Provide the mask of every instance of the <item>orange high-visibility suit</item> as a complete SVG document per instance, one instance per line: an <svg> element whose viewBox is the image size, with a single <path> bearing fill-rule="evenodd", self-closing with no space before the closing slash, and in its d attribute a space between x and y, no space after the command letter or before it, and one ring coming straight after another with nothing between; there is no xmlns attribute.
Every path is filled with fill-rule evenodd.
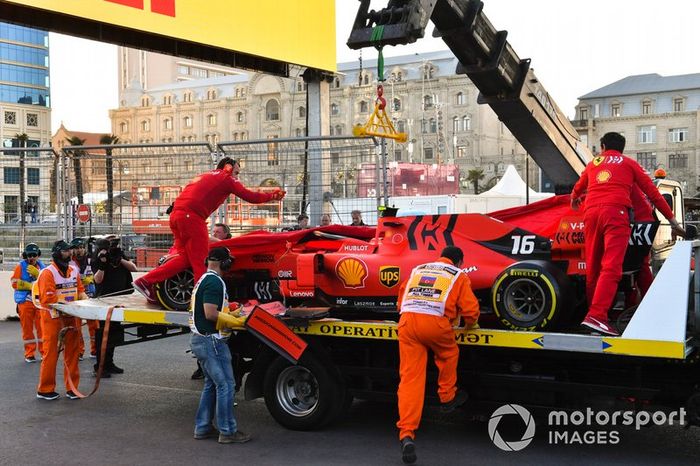
<svg viewBox="0 0 700 466"><path fill-rule="evenodd" d="M64 338L64 378L66 391L71 391L68 381L69 372L74 385L78 388L80 376L78 364L80 332L80 319L51 310L49 305L59 302L71 302L86 296L84 288L77 269L71 265L67 268L66 274L62 274L57 266L53 263L40 273L35 289L33 298L40 308L44 343L44 357L41 363L39 384L37 389L38 393L49 393L55 391L56 381L56 369L58 358L58 338L62 327L73 327L79 331L66 331Z"/></svg>
<svg viewBox="0 0 700 466"><path fill-rule="evenodd" d="M77 267L80 273L82 282L88 296L93 297L95 292L94 276L91 268L87 260L78 256L74 256L71 262L71 266ZM96 356L96 346L95 333L99 326L99 320L86 320L90 342L90 355L94 357ZM82 335L82 329L80 335L80 353L81 355L85 353L85 344ZM81 268L81 261L83 265Z"/></svg>
<svg viewBox="0 0 700 466"><path fill-rule="evenodd" d="M434 353L434 361L438 369L438 393L441 403L450 402L456 395L457 369L459 353L455 338L452 322L462 315L466 325L471 326L477 322L480 312L478 302L472 291L470 279L464 271L453 265L449 259L441 258L434 262L416 267L407 281L403 283L399 292L397 305L401 313L398 328L400 359L400 381L398 389L399 420L397 424L400 439L407 437L413 438L420 423L424 402L428 348Z"/></svg>
<svg viewBox="0 0 700 466"><path fill-rule="evenodd" d="M30 265L25 258L15 268L11 280L12 287L15 291L14 296L20 321L23 343L24 341L24 359L34 358L36 350L43 356L43 348L40 313L31 300L31 285L35 281L36 269L40 270L44 268L43 262L38 261L33 265L34 269L33 274L27 270Z"/></svg>

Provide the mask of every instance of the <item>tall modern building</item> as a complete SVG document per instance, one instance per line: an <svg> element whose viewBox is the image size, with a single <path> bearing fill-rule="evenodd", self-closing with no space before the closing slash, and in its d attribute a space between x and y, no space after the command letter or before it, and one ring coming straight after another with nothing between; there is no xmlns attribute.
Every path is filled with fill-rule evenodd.
<svg viewBox="0 0 700 466"><path fill-rule="evenodd" d="M202 75L209 65L180 63L172 58L164 73L170 76L170 83L154 86L154 78L148 78L148 70L154 70L155 58L145 53L142 60L128 59L128 54L120 57L120 107L110 111L112 131L122 142L139 143L168 142L210 142L296 137L306 135L306 87L301 77L286 78L234 70L214 70L227 75L191 80L192 70L197 70L194 76ZM463 192L471 192L472 183L465 179L469 170L479 168L484 171L483 185L494 185L509 164L514 164L524 177L526 155L523 149L488 106L477 104L478 90L466 75L455 75L457 59L447 50L422 54L386 58L384 92L387 102L387 112L398 131L410 134L408 144L389 143L389 161L434 164L450 163L460 166L460 186ZM338 74L330 88L330 135L351 135L353 126L367 121L374 107L378 79L376 59L338 64ZM532 163L530 179L535 187L538 182L536 165ZM370 154L366 154L358 163L372 161ZM345 170L331 161L331 170ZM187 65L190 79L183 73ZM261 181L268 175L260 173Z"/></svg>
<svg viewBox="0 0 700 466"><path fill-rule="evenodd" d="M700 73L686 75L666 76L651 74L629 76L579 97L574 125L584 141L595 154L599 149L599 140L602 135L611 131L623 134L626 139L626 154L637 159L640 164L651 173L657 168L664 168L672 178L682 182L687 197L697 196L700 191L700 97Z"/></svg>
<svg viewBox="0 0 700 466"><path fill-rule="evenodd" d="M27 134L27 147L48 147L51 138L50 117L49 46L48 32L6 23L0 23L0 138L5 151L1 161L2 173L0 180L0 220L7 222L16 220L18 215L20 173L18 156L6 149L22 145L17 136ZM27 160L26 183L27 200L38 206L40 215L48 209L48 171L41 167L40 161L32 158L39 154L30 154Z"/></svg>

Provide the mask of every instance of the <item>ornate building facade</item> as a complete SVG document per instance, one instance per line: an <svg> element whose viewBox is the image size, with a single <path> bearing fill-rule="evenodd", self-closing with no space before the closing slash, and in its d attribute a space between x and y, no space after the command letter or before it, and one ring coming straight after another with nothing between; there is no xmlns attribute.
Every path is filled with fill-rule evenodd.
<svg viewBox="0 0 700 466"><path fill-rule="evenodd" d="M183 142L208 142L212 144L228 141L283 138L304 136L306 124L306 87L301 77L287 78L231 70L232 74L196 80L185 80L144 88L142 79L134 79L120 91L120 108L111 110L112 132L124 143ZM386 58L384 92L387 102L387 112L398 130L410 134L407 144L388 143L388 161L393 162L416 162L432 164L454 163L459 167L461 192L471 193L473 184L466 178L469 170L480 169L484 171L483 186L493 185L512 163L524 177L526 153L489 107L477 104L478 91L466 76L455 74L457 61L448 50L424 54ZM351 135L353 125L365 123L373 110L377 87L376 60L340 63L330 91L330 125L328 135ZM374 156L366 153L359 161L331 161L331 165L368 162ZM537 167L531 162L530 185L537 187ZM120 62L120 76L126 65ZM331 167L343 171L343 167Z"/></svg>

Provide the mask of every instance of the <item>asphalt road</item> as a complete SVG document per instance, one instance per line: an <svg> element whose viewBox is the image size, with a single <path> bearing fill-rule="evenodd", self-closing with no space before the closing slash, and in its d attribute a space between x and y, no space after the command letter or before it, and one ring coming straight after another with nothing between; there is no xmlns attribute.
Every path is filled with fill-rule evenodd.
<svg viewBox="0 0 700 466"><path fill-rule="evenodd" d="M196 440L192 439L194 415L202 382L189 380L196 363L185 351L189 345L187 335L117 349L115 360L126 372L103 381L97 394L87 400L71 401L64 397L52 402L35 399L39 365L23 362L18 322L0 322L0 465L57 465L210 464L229 462L248 465L402 465L395 427L396 411L394 404L356 401L344 421L318 432L295 432L284 429L270 417L262 400L240 401L236 413L240 429L253 435L253 441L242 445L220 445L214 440ZM475 420L464 411L442 416L436 408L427 407L417 441L418 465L499 464L697 464L700 457L700 428L652 427L637 431L628 428L620 432L620 443L615 445L549 445L546 429L539 428L533 442L521 452L503 452L494 446L488 435L487 422ZM81 362L81 390L92 386L91 360ZM525 428L515 426L502 435L507 440L515 440ZM58 392L63 393L60 375Z"/></svg>

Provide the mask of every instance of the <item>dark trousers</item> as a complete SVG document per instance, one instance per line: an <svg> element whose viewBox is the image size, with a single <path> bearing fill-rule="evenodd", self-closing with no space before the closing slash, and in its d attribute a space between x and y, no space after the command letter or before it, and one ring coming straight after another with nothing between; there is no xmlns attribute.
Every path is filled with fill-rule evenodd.
<svg viewBox="0 0 700 466"><path fill-rule="evenodd" d="M107 367L114 365L113 359L115 346L124 342L124 330L120 322L111 321L108 336L107 345L105 353L105 361L104 366ZM98 329L96 329L95 336L97 350L96 355L97 361L95 365L96 368L99 363L101 355L103 333L105 322L100 320Z"/></svg>

